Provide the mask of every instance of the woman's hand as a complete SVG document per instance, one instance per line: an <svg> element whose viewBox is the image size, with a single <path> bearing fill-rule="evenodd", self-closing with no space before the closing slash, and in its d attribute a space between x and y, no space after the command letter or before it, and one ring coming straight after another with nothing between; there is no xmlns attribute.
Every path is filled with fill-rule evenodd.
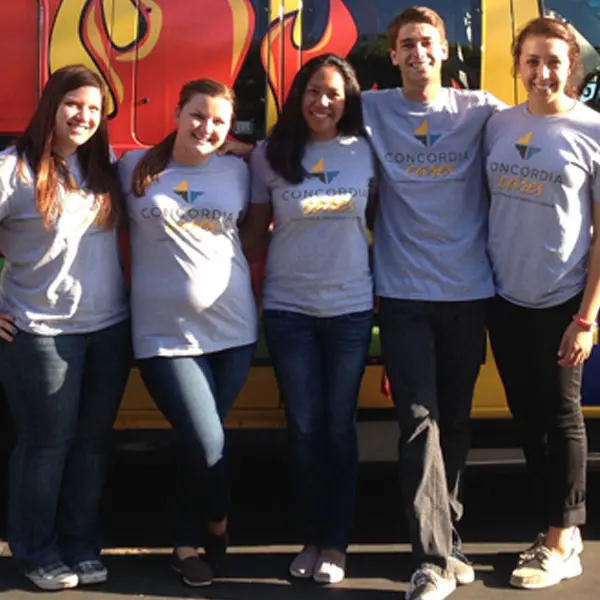
<svg viewBox="0 0 600 600"><path fill-rule="evenodd" d="M17 331L12 316L8 314L4 313L0 313L0 339L10 342L12 342Z"/></svg>
<svg viewBox="0 0 600 600"><path fill-rule="evenodd" d="M218 149L217 154L220 155L228 154L229 153L242 158L248 159L255 145L245 143L237 140L231 139L227 139L222 146Z"/></svg>
<svg viewBox="0 0 600 600"><path fill-rule="evenodd" d="M575 322L571 322L562 337L558 352L558 364L563 367L577 366L583 363L589 356L593 346L594 336L593 331L587 331Z"/></svg>

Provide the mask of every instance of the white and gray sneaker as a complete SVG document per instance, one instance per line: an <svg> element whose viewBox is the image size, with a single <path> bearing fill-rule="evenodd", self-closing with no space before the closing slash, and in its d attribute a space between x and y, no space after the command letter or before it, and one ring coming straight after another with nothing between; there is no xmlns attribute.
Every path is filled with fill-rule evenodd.
<svg viewBox="0 0 600 600"><path fill-rule="evenodd" d="M453 571L458 584L463 585L467 585L475 581L475 571L472 564L465 554L463 553L458 545L453 545L452 549L452 553L448 560L448 568Z"/></svg>
<svg viewBox="0 0 600 600"><path fill-rule="evenodd" d="M456 579L453 573L450 573L432 565L424 565L412 574L407 591L405 596L405 600L443 600L456 590Z"/></svg>
<svg viewBox="0 0 600 600"><path fill-rule="evenodd" d="M312 578L317 560L319 556L319 550L314 546L310 545L304 547L302 551L294 558L289 567L289 571L292 576L298 578Z"/></svg>
<svg viewBox="0 0 600 600"><path fill-rule="evenodd" d="M61 561L55 561L55 562L39 567L36 569L25 573L25 576L39 588L45 590L54 591L58 590L75 588L79 582L78 576L65 564Z"/></svg>
<svg viewBox="0 0 600 600"><path fill-rule="evenodd" d="M108 578L108 572L106 568L100 560L94 559L96 560L87 560L78 562L73 566L73 570L77 575L79 579L79 583L82 585L91 585L106 582Z"/></svg>
<svg viewBox="0 0 600 600"><path fill-rule="evenodd" d="M520 555L518 563L511 575L510 584L515 587L525 589L541 589L553 586L566 579L570 579L581 575L583 571L579 554L575 546L565 558L548 548L543 543L539 543Z"/></svg>

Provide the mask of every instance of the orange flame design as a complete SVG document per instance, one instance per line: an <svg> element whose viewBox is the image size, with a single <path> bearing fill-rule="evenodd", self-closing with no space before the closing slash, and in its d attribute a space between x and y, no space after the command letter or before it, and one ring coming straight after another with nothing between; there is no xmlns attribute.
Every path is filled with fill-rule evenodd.
<svg viewBox="0 0 600 600"><path fill-rule="evenodd" d="M341 56L346 57L358 39L358 30L350 12L341 0L329 0L329 19L319 42L310 48L299 50L294 40L294 28L299 14L297 10L284 15L282 19L276 19L270 23L269 31L263 40L261 47L261 54L263 66L268 74L269 83L280 111L284 100L288 93L295 75L298 69L298 57L300 53L300 65L304 64L317 55L330 52Z"/></svg>
<svg viewBox="0 0 600 600"><path fill-rule="evenodd" d="M176 79L177 89L180 83L203 76L218 79L229 85L233 85L248 51L255 25L255 16L250 0L142 0L60 0L54 17L50 45L50 72L73 62L81 62L98 73L106 82L111 94L110 114L116 116L119 106L132 100L133 63L144 61L144 72L152 75L151 65L164 66L172 48L179 48L182 39L195 39L186 55L181 55L176 72L167 74ZM205 14L208 21L218 24L199 38L191 37L199 14ZM157 81L150 81L149 89L162 85Z"/></svg>

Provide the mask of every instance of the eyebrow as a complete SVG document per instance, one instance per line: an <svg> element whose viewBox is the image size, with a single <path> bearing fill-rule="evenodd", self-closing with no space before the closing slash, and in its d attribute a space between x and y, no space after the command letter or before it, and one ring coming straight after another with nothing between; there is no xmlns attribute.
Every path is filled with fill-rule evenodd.
<svg viewBox="0 0 600 600"><path fill-rule="evenodd" d="M414 36L412 37L400 38L400 43L411 42L413 42L417 40L430 41L433 39L431 36Z"/></svg>
<svg viewBox="0 0 600 600"><path fill-rule="evenodd" d="M527 58L541 58L541 56L535 53L529 53L525 56L527 56ZM553 54L551 54L550 53L549 58L556 59L560 59L561 57L557 55Z"/></svg>

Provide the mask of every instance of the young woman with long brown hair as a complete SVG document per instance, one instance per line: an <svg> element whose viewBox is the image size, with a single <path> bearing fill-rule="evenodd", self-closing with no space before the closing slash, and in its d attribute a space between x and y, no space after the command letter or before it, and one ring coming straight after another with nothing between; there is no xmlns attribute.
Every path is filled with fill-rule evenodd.
<svg viewBox="0 0 600 600"><path fill-rule="evenodd" d="M238 221L246 209L249 193L248 168L240 158L216 155L230 129L234 115L234 92L219 82L205 79L184 84L175 113L176 129L154 148L128 153L121 161L121 175L127 195L127 209L130 222L132 271L131 294L133 343L141 374L149 392L172 425L181 442L183 474L178 505L173 566L189 586L203 586L212 583L212 568L197 555L196 549L203 539L209 562L217 563L227 547L228 482L223 421L244 383L250 367L257 335L257 319L248 266L238 237Z"/></svg>
<svg viewBox="0 0 600 600"><path fill-rule="evenodd" d="M0 248L6 260L0 283L0 377L15 425L17 438L10 465L8 542L12 553L29 579L42 589L60 589L105 581L108 572L99 560L98 507L104 476L106 445L130 369L130 350L128 308L118 248L116 228L122 211L120 190L107 139L106 92L101 78L83 66L69 66L56 71L49 79L35 114L21 138L0 156Z"/></svg>

